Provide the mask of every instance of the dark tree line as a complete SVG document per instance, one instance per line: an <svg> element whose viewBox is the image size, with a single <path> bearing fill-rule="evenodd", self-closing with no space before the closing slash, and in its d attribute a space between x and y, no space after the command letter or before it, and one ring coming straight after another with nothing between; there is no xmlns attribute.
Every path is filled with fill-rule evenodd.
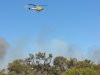
<svg viewBox="0 0 100 75"><path fill-rule="evenodd" d="M34 55L35 54L29 54L29 56L25 59L18 59L14 61L13 62L8 64L7 72L6 72L3 70L0 71L0 75L100 75L100 64L95 64L89 60L85 59L87 60L78 61L76 58L72 58L68 59L62 56L58 56L53 59L53 55L51 54L46 55L45 53L39 52L38 53Z"/></svg>

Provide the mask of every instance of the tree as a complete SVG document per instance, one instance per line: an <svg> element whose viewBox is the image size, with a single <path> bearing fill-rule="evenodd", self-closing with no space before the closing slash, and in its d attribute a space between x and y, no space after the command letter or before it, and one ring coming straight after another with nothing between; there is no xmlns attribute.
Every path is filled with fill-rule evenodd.
<svg viewBox="0 0 100 75"><path fill-rule="evenodd" d="M31 65L34 64L34 55L33 54L29 54L29 57L25 59L26 63L30 65L31 63Z"/></svg>
<svg viewBox="0 0 100 75"><path fill-rule="evenodd" d="M93 62L90 61L92 60L88 60L86 59L82 61L78 61L76 65L76 68L93 68L94 64L93 66Z"/></svg>
<svg viewBox="0 0 100 75"><path fill-rule="evenodd" d="M67 60L67 64L68 68L70 68L75 67L77 63L77 59L75 58L69 58L71 59Z"/></svg>
<svg viewBox="0 0 100 75"><path fill-rule="evenodd" d="M3 70L1 70L0 73L0 75L6 75L5 71Z"/></svg>
<svg viewBox="0 0 100 75"><path fill-rule="evenodd" d="M55 67L58 73L59 74L67 69L67 64L66 66L67 61L66 63L66 58L63 57L63 56L59 56L55 58L54 57L53 64Z"/></svg>
<svg viewBox="0 0 100 75"><path fill-rule="evenodd" d="M61 75L97 75L96 71L93 69L86 68L82 69L72 68L68 70L67 71L62 73Z"/></svg>
<svg viewBox="0 0 100 75"><path fill-rule="evenodd" d="M0 71L0 75L100 75L100 64L95 64L92 62L90 62L92 61L87 59L85 60L79 61L75 58L70 58L69 60L62 56L58 56L53 59L55 60L52 60L52 56L53 58L52 54L48 54L48 57L45 53L39 52L34 55L32 54L29 54L29 58L28 56L25 60L21 59L14 60L13 62L8 64L7 74L4 70Z"/></svg>
<svg viewBox="0 0 100 75"><path fill-rule="evenodd" d="M49 54L48 58L47 56L46 58L46 54L41 52L36 53L38 54L34 54L36 55L35 59L36 57L37 70L42 72L47 71L48 71L48 70L50 67L51 62L52 58L52 54Z"/></svg>
<svg viewBox="0 0 100 75"><path fill-rule="evenodd" d="M11 75L27 75L32 72L33 72L31 67L26 64L25 61L21 59L18 59L16 60L11 63L9 63L8 68L8 74Z"/></svg>

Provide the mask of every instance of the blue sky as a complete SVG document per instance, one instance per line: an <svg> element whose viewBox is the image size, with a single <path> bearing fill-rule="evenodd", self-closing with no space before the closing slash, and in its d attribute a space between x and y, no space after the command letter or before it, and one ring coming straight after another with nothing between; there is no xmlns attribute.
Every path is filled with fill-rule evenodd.
<svg viewBox="0 0 100 75"><path fill-rule="evenodd" d="M28 48L24 47L31 50L25 50L23 56L26 55L31 52L35 52L32 50L36 50L39 51L39 49L48 49L48 51L46 52L50 52L54 53L56 55L60 55L61 52L62 52L62 55L66 55L65 51L54 51L52 50L50 51L49 49L58 49L59 47L54 48L51 44L54 44L54 46L60 46L65 47L66 44L73 44L78 47L82 49L81 52L83 53L87 53L87 49L92 47L94 46L98 46L96 47L100 48L100 0L14 0L6 1L8 0L4 0L0 1L0 37L2 37L6 39L11 46L14 46L16 40L21 38L22 39L24 38L32 41L31 44L27 45L27 47ZM38 13L34 11L28 11L24 9L24 6L29 3L40 4L45 4L49 6L45 6L43 11L38 15ZM47 44L48 41L49 43L49 44L42 47L36 46L35 45L37 41L35 40L41 39L39 38L43 38L43 40L42 41ZM9 56L11 51L11 49L8 53ZM43 33L43 37L42 35ZM35 44L34 42L35 41ZM55 44L56 42L56 45ZM51 46L48 46L49 45Z"/></svg>

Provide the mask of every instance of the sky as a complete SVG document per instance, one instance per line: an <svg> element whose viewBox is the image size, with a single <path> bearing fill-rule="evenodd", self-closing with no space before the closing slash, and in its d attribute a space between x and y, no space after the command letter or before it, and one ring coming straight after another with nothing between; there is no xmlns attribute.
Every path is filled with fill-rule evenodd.
<svg viewBox="0 0 100 75"><path fill-rule="evenodd" d="M42 52L51 53L55 55L53 56L62 55L68 57L84 58L88 58L86 57L93 59L97 57L99 57L100 49L100 0L9 0L1 0L0 3L0 38L2 38L7 42L5 42L2 44L6 43L9 45L9 49L8 47L3 49L3 52L6 48L8 50L4 53L6 57L5 58L3 61L6 61L5 65L6 64L11 60L15 59L16 58L21 58L25 57L30 53L35 53L39 51L44 51ZM30 3L43 5L47 5L48 6L44 6L44 10L42 12L38 13L35 11L27 11L24 6ZM95 61L100 61L100 58L97 58L99 59Z"/></svg>

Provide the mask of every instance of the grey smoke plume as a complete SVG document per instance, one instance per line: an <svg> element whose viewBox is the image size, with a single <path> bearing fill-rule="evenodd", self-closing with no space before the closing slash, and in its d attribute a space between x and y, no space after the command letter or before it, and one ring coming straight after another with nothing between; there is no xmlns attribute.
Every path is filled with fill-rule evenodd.
<svg viewBox="0 0 100 75"><path fill-rule="evenodd" d="M76 59L80 60L84 58L84 53L81 48L75 45L71 44L69 44L67 51L66 57L67 56L69 58L78 58Z"/></svg>
<svg viewBox="0 0 100 75"><path fill-rule="evenodd" d="M7 52L7 50L9 46L7 42L4 38L0 38L0 59L3 59Z"/></svg>
<svg viewBox="0 0 100 75"><path fill-rule="evenodd" d="M8 43L7 42L4 38L0 38L0 59L3 61L0 61L0 64L3 64L1 65L0 66L1 70L3 68L7 68L8 63L13 61L14 60L22 58L25 51L28 45L30 45L30 38L26 37L22 37L24 38L19 38L15 39L15 40L11 46L10 44L10 49ZM8 57L4 59L4 60L2 59L6 56ZM9 51L6 50L9 48Z"/></svg>
<svg viewBox="0 0 100 75"><path fill-rule="evenodd" d="M28 38L24 37L22 38L16 39L16 41L15 41L13 46L12 47L11 52L10 56L11 54L12 60L18 59L22 57L26 49L30 43L30 39L27 37Z"/></svg>
<svg viewBox="0 0 100 75"><path fill-rule="evenodd" d="M57 55L63 55L67 58L77 58L79 60L89 59L95 63L100 63L100 48L96 47L92 47L92 48L88 50L89 49L85 50L85 51L76 45L71 44L66 42L63 40L52 40L50 45L53 50L56 50L53 52L57 54L57 53L61 53ZM60 52L58 52L58 51L59 51Z"/></svg>
<svg viewBox="0 0 100 75"><path fill-rule="evenodd" d="M44 49L48 46L50 41L50 37L49 37L52 33L53 32L55 31L50 27L48 26L43 26L40 30L40 31L37 37L36 44L39 48Z"/></svg>
<svg viewBox="0 0 100 75"><path fill-rule="evenodd" d="M93 60L95 63L100 63L100 48L95 47L93 48L88 51L89 57L89 59Z"/></svg>
<svg viewBox="0 0 100 75"><path fill-rule="evenodd" d="M100 63L100 48L94 47L92 47L92 48L88 50L89 49L85 50L85 51L76 45L71 44L64 41L65 40L61 40L57 39L59 40L52 40L50 46L52 50L53 48L55 54L56 53L58 55L63 55L67 58L77 58L79 60L89 59L95 63Z"/></svg>
<svg viewBox="0 0 100 75"><path fill-rule="evenodd" d="M75 45L68 43L63 40L58 40L60 39L56 40L58 39L54 40L52 40L50 45L51 47L54 51L54 53L58 54L56 55L62 55L66 57L67 58L74 58L83 59L84 54L82 50L82 49ZM61 54L59 54L59 53L60 53Z"/></svg>
<svg viewBox="0 0 100 75"><path fill-rule="evenodd" d="M40 49L41 50L45 50L43 51L48 52L49 49L49 52L55 53L57 53L53 55L63 55L67 57L68 58L76 58L74 57L81 59L83 58L84 54L83 52L82 54L82 50L78 47L75 45L70 44L61 39L56 39L51 37L54 36L51 34L55 34L56 36L55 32L56 31L52 28L48 26L42 26L44 27L40 29L40 32L37 38L36 43L33 44L36 44L37 47L35 47L38 51ZM48 51L45 51L46 50Z"/></svg>

